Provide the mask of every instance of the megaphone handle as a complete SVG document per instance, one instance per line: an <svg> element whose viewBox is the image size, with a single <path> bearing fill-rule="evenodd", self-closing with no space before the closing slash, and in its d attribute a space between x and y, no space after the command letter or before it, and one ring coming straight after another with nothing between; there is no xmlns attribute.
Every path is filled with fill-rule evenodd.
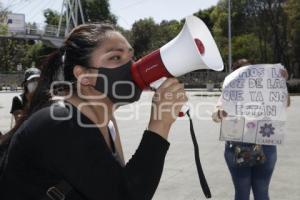
<svg viewBox="0 0 300 200"><path fill-rule="evenodd" d="M153 90L157 90L161 85L167 78L165 77L163 77L151 83L150 84L150 88Z"/></svg>
<svg viewBox="0 0 300 200"><path fill-rule="evenodd" d="M150 86L151 89L154 90L158 89L163 82L168 78L165 77L163 77L151 83ZM180 113L179 111L179 115L177 116L181 117L185 116L187 112L189 109L189 107L187 103L185 103L182 107Z"/></svg>

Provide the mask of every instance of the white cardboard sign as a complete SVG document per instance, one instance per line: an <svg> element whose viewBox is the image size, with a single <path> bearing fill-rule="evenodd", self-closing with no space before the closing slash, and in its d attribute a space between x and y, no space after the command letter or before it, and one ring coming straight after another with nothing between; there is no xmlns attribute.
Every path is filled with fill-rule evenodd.
<svg viewBox="0 0 300 200"><path fill-rule="evenodd" d="M286 116L286 110L288 94L287 90L286 81L282 76L280 71L284 67L280 64L262 64L258 65L249 65L238 69L226 77L223 84L223 91L220 99L224 110L228 113L228 117L224 118L222 121L221 127L220 140L233 141L261 144L273 145L282 144L284 139Z"/></svg>

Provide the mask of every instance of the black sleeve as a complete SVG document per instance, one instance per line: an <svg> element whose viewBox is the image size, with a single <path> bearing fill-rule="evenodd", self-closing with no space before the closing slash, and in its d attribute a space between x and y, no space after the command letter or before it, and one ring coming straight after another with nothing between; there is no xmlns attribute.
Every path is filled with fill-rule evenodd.
<svg viewBox="0 0 300 200"><path fill-rule="evenodd" d="M160 180L162 174L164 163L165 156L169 147L169 143L163 138L157 134L150 131L145 131L141 142L137 150L126 166L124 175L126 176L125 180L127 181L128 189L130 192L132 199L152 199Z"/></svg>
<svg viewBox="0 0 300 200"><path fill-rule="evenodd" d="M12 101L12 104L10 113L12 114L16 111L18 110L22 110L23 109L23 105L21 101L18 96L15 96Z"/></svg>
<svg viewBox="0 0 300 200"><path fill-rule="evenodd" d="M139 146L135 153L124 168L115 160L107 146L100 132L95 133L92 129L86 128L84 132L76 130L67 129L61 130L52 130L52 137L43 137L46 143L42 144L44 161L49 167L49 169L54 169L55 173L59 174L87 199L95 200L104 199L116 200L125 199L124 195L133 200L146 200L152 198L160 180L163 168L165 156L169 147L169 143L159 135L150 131L145 131Z"/></svg>

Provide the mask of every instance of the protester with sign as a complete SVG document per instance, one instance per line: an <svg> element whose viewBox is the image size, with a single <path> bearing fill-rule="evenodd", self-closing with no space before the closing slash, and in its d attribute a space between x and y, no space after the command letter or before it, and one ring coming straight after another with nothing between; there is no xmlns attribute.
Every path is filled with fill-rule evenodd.
<svg viewBox="0 0 300 200"><path fill-rule="evenodd" d="M290 100L288 95L285 81L288 77L287 71L278 65L251 65L247 59L240 59L232 65L233 72L225 78L222 94L217 104L216 109L212 116L213 121L218 122L222 122L221 127L220 140L226 140L224 155L227 165L231 174L235 190L235 200L249 200L251 188L253 192L255 200L265 200L269 199L268 189L277 158L276 144L281 144L283 140L283 126L285 122L285 109L289 104Z"/></svg>
<svg viewBox="0 0 300 200"><path fill-rule="evenodd" d="M171 126L176 119L183 105L187 100L183 85L174 78L167 79L156 91L152 103L152 111L150 115L148 128L144 132L140 144L135 153L128 163L124 162L119 134L114 119L114 112L120 106L128 104L138 100L142 91L133 83L130 70L133 55L133 51L127 40L109 24L83 24L73 29L65 40L64 45L57 51L50 55L48 60L43 69L39 84L32 100L29 117L13 136L3 174L0 180L0 196L1 200L24 199L87 199L92 200L107 199L111 200L142 199L152 199L161 178L165 157L170 144L167 140ZM55 90L61 91L63 89L65 93L64 100L53 102L52 96ZM114 85L127 83L126 89L118 86Z"/></svg>

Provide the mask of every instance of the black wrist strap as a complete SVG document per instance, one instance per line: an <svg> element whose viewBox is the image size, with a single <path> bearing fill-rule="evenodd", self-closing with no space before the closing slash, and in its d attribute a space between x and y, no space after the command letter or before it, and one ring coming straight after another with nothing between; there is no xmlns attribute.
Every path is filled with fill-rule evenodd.
<svg viewBox="0 0 300 200"><path fill-rule="evenodd" d="M208 185L204 174L203 171L200 160L199 149L195 134L194 130L193 125L192 119L191 119L189 111L186 112L188 113L186 113L189 118L190 124L190 131L194 147L194 152L196 165L199 178L201 186L203 192L206 197L207 198L211 198L211 193Z"/></svg>

